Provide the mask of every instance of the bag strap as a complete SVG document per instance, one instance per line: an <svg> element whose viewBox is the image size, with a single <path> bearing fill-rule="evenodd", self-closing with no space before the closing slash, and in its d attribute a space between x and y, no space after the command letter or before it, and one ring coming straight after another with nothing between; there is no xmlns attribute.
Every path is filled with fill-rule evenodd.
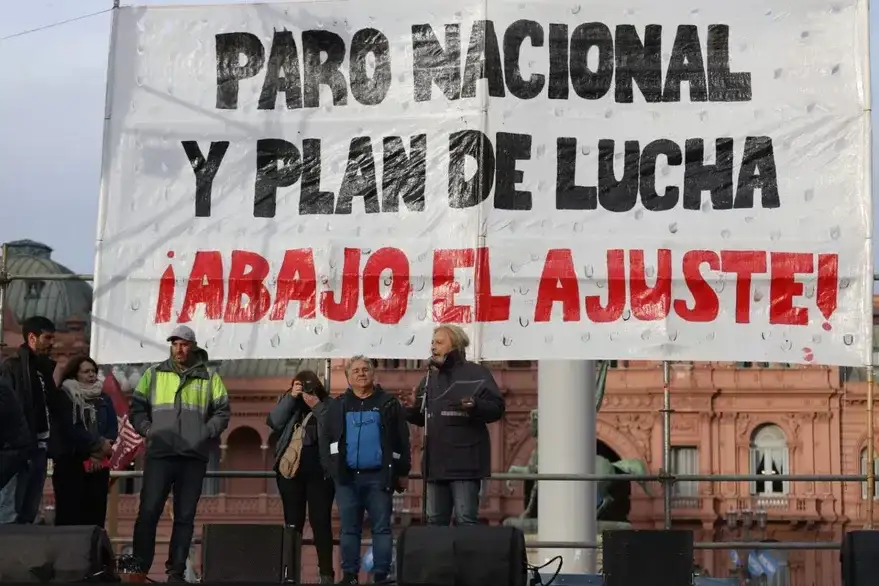
<svg viewBox="0 0 879 586"><path fill-rule="evenodd" d="M300 422L295 424L293 428L294 432L299 429L304 429L305 426L314 413L310 412Z"/></svg>

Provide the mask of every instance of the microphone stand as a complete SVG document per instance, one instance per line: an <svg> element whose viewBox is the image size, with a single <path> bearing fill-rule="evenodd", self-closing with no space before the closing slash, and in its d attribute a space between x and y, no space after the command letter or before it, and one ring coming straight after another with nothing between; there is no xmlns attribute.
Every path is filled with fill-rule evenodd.
<svg viewBox="0 0 879 586"><path fill-rule="evenodd" d="M430 384L431 361L429 359L421 403L421 412L424 418L422 450L422 498L421 503L422 525L427 525L427 484L429 459L428 454L428 421L429 417L428 408L429 404L428 399Z"/></svg>

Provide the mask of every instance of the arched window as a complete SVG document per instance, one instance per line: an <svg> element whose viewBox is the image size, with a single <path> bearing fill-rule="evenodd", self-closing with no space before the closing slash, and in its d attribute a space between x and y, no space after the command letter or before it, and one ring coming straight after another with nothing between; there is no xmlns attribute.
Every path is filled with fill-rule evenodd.
<svg viewBox="0 0 879 586"><path fill-rule="evenodd" d="M263 451L261 447L261 437L256 430L248 426L239 426L230 432L227 439L227 450L222 468L226 470L245 471L264 471ZM227 478L224 484L224 493L232 495L256 495L266 492L266 478Z"/></svg>
<svg viewBox="0 0 879 586"><path fill-rule="evenodd" d="M785 435L781 428L773 424L766 424L755 430L751 442L751 474L766 475L767 481L751 482L751 493L757 495L787 495L789 489L787 481L771 480L772 475L785 475L790 473L789 460L789 452Z"/></svg>
<svg viewBox="0 0 879 586"><path fill-rule="evenodd" d="M866 475L868 470L867 449L863 448L860 454L860 459L859 474ZM877 453L874 462L874 476L879 477L879 453ZM868 489L867 482L865 481L861 483L862 499L867 499ZM879 496L874 493L874 500L879 500ZM879 490L875 491L879 493Z"/></svg>

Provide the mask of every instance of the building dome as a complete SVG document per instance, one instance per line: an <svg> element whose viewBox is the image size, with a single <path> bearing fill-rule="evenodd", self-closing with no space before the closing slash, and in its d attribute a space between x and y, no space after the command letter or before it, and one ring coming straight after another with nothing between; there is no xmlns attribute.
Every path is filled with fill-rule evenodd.
<svg viewBox="0 0 879 586"><path fill-rule="evenodd" d="M68 320L75 318L85 321L85 327L89 327L93 296L91 285L81 280L59 280L33 281L13 280L8 284L6 304L18 323L32 316L41 315L51 319L59 330L64 331ZM54 274L75 274L66 267L51 259L52 249L47 245L29 240L18 240L7 244L8 257L7 264L8 274L12 276Z"/></svg>

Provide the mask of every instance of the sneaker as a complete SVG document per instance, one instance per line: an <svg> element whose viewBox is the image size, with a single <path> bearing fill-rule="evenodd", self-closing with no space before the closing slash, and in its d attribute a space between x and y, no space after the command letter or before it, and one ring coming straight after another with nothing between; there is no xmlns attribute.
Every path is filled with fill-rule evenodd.
<svg viewBox="0 0 879 586"><path fill-rule="evenodd" d="M359 580L356 574L345 573L342 578L340 582L337 582L338 586L357 585L359 584Z"/></svg>
<svg viewBox="0 0 879 586"><path fill-rule="evenodd" d="M333 575L320 575L318 584L325 584L330 585L335 584L335 583Z"/></svg>

